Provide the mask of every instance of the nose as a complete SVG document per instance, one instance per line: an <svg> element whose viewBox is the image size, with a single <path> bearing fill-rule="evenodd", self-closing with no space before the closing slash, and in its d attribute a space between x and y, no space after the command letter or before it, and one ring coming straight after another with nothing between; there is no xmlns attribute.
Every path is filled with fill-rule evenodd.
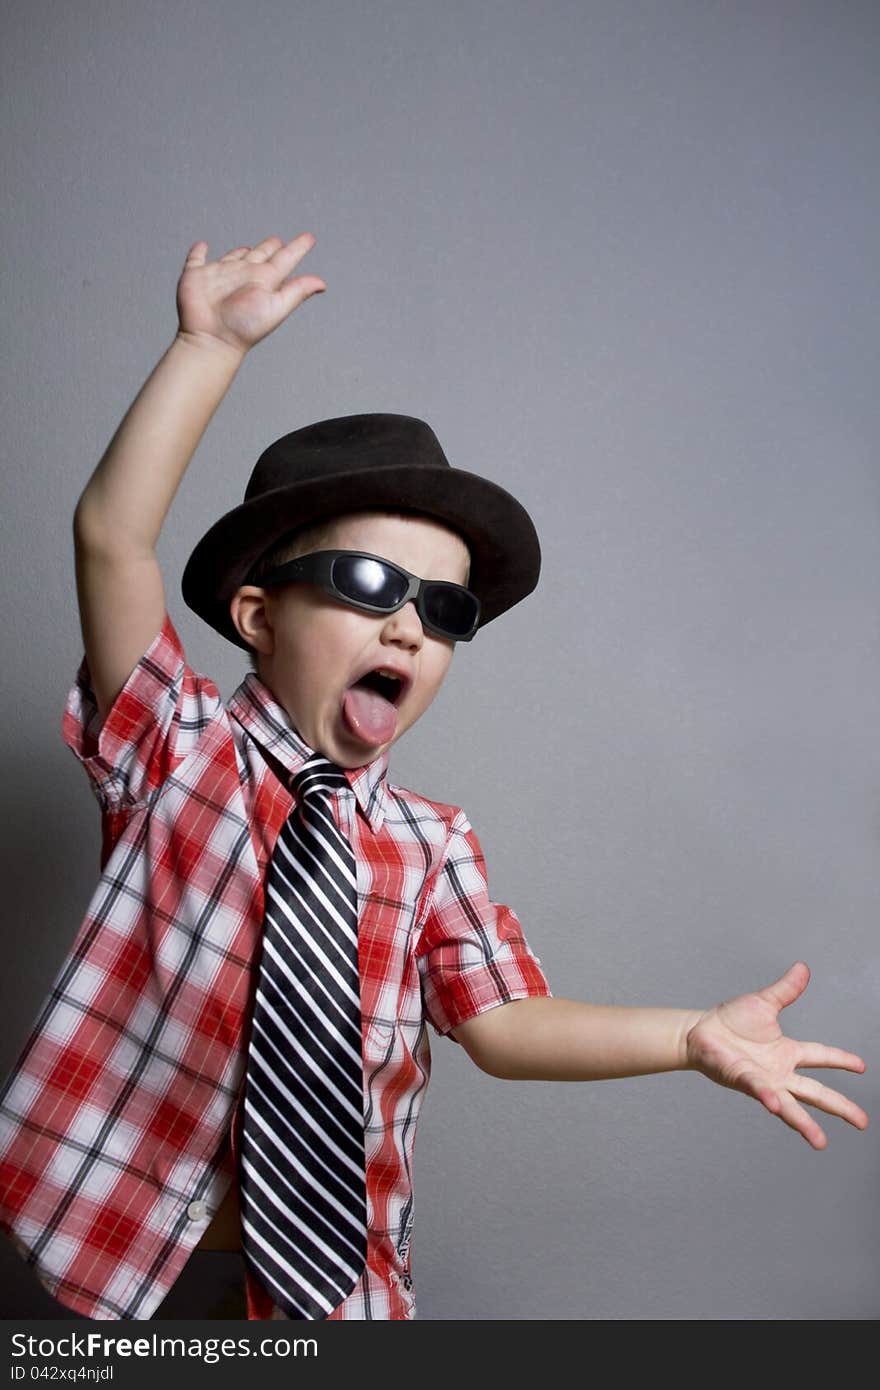
<svg viewBox="0 0 880 1390"><path fill-rule="evenodd" d="M400 609L389 615L383 627L382 640L399 645L408 650L418 651L424 643L424 630L414 602L410 600Z"/></svg>

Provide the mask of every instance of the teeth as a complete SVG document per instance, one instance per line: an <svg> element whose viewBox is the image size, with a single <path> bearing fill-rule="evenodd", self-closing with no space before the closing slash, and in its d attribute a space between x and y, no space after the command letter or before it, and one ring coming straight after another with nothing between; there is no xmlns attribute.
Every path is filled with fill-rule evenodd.
<svg viewBox="0 0 880 1390"><path fill-rule="evenodd" d="M395 672L386 668L377 668L376 673L380 675L400 681L401 677Z"/></svg>

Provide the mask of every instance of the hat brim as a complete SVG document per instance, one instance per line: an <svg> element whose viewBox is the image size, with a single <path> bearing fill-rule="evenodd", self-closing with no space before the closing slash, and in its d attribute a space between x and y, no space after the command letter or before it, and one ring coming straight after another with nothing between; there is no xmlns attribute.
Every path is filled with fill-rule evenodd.
<svg viewBox="0 0 880 1390"><path fill-rule="evenodd" d="M288 532L334 516L372 508L421 513L447 524L465 538L472 556L469 586L481 601L481 628L525 597L536 587L540 572L540 546L535 528L525 508L501 486L470 472L450 467L413 467L403 464L392 464L306 480L266 492L234 508L219 519L198 542L185 567L180 585L185 603L222 636L249 653L252 649L235 628L228 604L260 556Z"/></svg>

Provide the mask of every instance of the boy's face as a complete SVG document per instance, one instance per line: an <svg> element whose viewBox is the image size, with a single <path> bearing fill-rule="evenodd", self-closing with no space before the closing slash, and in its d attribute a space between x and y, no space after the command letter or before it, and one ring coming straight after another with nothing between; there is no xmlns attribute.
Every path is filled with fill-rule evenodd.
<svg viewBox="0 0 880 1390"><path fill-rule="evenodd" d="M260 676L286 710L294 727L308 746L342 767L359 767L374 760L418 720L437 694L452 658L455 643L424 630L413 601L391 615L373 614L350 607L310 583L296 582L269 591L253 585L242 586L231 601L230 612L239 632L259 652ZM374 511L340 516L330 527L327 540L315 549L352 549L387 558L422 578L467 583L470 557L465 541L439 522L418 516L398 517ZM375 694L353 686L366 672L385 667L411 678L391 709Z"/></svg>

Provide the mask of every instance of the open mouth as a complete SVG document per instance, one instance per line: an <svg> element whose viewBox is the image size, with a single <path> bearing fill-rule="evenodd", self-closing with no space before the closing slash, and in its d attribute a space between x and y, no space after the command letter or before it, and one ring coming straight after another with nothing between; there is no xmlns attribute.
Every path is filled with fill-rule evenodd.
<svg viewBox="0 0 880 1390"><path fill-rule="evenodd" d="M404 682L401 677L382 668L378 668L367 673L355 682L352 688L361 688L375 691L393 705L397 705L402 697L404 689Z"/></svg>
<svg viewBox="0 0 880 1390"><path fill-rule="evenodd" d="M362 675L347 688L342 699L342 714L349 731L362 742L374 747L391 742L396 735L398 718L397 710L411 682L409 677L399 675L388 668L376 667Z"/></svg>

